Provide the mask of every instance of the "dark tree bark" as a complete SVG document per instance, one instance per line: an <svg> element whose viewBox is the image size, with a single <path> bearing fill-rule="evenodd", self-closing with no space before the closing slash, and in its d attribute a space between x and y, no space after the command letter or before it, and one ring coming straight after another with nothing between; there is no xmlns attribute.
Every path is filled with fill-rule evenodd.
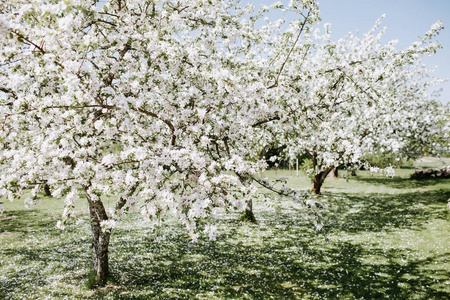
<svg viewBox="0 0 450 300"><path fill-rule="evenodd" d="M321 193L321 188L324 181L327 176L334 168L334 166L331 166L320 172L314 176L313 180L313 184L312 193L313 191L317 195ZM314 169L319 168L320 170L321 166L317 159L317 155L314 151L311 156Z"/></svg>
<svg viewBox="0 0 450 300"><path fill-rule="evenodd" d="M321 188L325 179L329 173L333 170L332 166L331 168L326 168L325 170L320 172L314 176L313 185L312 191L316 194L320 194L321 192Z"/></svg>
<svg viewBox="0 0 450 300"><path fill-rule="evenodd" d="M246 206L245 211L243 216L243 220L253 223L257 224L257 221L254 215L253 210L252 199L248 199L246 202Z"/></svg>
<svg viewBox="0 0 450 300"><path fill-rule="evenodd" d="M101 200L97 200L92 198L88 191L89 186L84 186L85 192L89 205L90 217L92 234L93 234L92 246L94 274L95 280L94 286L102 286L106 284L109 272L109 258L108 254L109 250L109 245L111 233L111 229L106 229L102 230L100 222L108 220L106 210ZM127 197L131 196L136 190L138 186L137 182L132 187L123 194L118 200L116 204L116 210L120 210L127 202Z"/></svg>
<svg viewBox="0 0 450 300"><path fill-rule="evenodd" d="M337 167L333 169L332 173L335 178L338 178L338 168Z"/></svg>
<svg viewBox="0 0 450 300"><path fill-rule="evenodd" d="M87 199L89 204L91 228L93 236L92 244L93 254L93 262L95 281L95 286L102 286L106 284L109 268L108 249L110 238L111 233L111 229L102 230L100 225L102 221L109 220L105 209L103 203L99 200L92 199L87 191L86 193Z"/></svg>
<svg viewBox="0 0 450 300"><path fill-rule="evenodd" d="M44 184L44 186L43 187L45 196L51 197L52 195L51 196L51 191L49 186L48 184Z"/></svg>

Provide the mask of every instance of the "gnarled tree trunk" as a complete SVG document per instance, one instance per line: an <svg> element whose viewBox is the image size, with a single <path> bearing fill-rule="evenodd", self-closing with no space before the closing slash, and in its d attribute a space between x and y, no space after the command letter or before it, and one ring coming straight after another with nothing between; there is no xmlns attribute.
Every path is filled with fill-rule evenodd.
<svg viewBox="0 0 450 300"><path fill-rule="evenodd" d="M329 167L331 168L326 168L326 169L320 172L314 176L313 185L312 191L316 194L320 194L321 192L321 188L325 179L329 173L333 170L333 167Z"/></svg>
<svg viewBox="0 0 450 300"><path fill-rule="evenodd" d="M86 193L87 199L89 203L90 217L91 226L93 237L92 243L93 257L93 262L95 281L95 286L101 286L106 284L106 282L109 270L108 249L110 238L111 233L111 229L102 230L101 226L101 222L108 220L108 216L101 200L96 200L91 198L88 193Z"/></svg>
<svg viewBox="0 0 450 300"><path fill-rule="evenodd" d="M316 194L320 194L321 192L321 188L324 181L327 176L334 168L334 166L330 166L316 174L313 179L313 185L312 192ZM318 161L316 152L313 152L311 156L310 154L312 161L314 170L315 169L321 169L321 165Z"/></svg>

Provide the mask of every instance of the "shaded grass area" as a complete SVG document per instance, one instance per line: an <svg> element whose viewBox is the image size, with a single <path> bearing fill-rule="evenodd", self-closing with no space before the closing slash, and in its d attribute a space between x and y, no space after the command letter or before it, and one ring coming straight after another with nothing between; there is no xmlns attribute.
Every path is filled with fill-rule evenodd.
<svg viewBox="0 0 450 300"><path fill-rule="evenodd" d="M450 212L445 208L450 195L450 185L442 181L410 181L406 171L400 170L397 177L392 180L362 172L356 179L329 179L322 201L328 206L326 226L318 233L303 215L303 209L295 203L285 200L256 205L255 212L260 224L253 225L239 221L240 214L223 215L218 222L220 234L215 242L201 237L197 243L192 242L174 219L158 231L152 230L134 214L127 216L113 233L110 249L111 278L108 286L99 290L89 290L86 286L90 263L90 233L86 215L81 215L63 231L56 230L54 214L61 208L53 199L45 199L42 204L45 209L23 210L14 203L7 207L0 223L0 299L167 299L450 299ZM288 178L291 185L309 184L305 179L292 176Z"/></svg>

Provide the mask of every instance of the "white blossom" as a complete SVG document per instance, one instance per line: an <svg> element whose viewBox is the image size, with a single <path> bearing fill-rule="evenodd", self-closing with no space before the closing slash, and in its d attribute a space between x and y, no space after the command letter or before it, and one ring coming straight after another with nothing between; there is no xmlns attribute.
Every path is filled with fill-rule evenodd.
<svg viewBox="0 0 450 300"><path fill-rule="evenodd" d="M102 231L109 231L116 227L117 223L114 219L107 219L109 220L104 220L100 222L100 225L102 229Z"/></svg>

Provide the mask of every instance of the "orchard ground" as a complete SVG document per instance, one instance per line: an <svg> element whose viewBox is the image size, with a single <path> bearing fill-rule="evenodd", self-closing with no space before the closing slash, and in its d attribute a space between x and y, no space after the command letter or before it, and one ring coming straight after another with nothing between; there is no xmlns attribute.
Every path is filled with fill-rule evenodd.
<svg viewBox="0 0 450 300"><path fill-rule="evenodd" d="M97 290L90 289L91 240L86 199L81 199L77 204L77 215L63 232L55 227L63 208L63 201L47 198L39 205L26 210L22 201L11 202L3 200L5 211L0 218L0 299L295 299L378 299L385 298L408 299L450 299L450 211L446 208L450 193L450 182L446 180L409 180L414 168L396 169L396 176L392 179L360 170L357 177L326 179L323 189L323 201L328 208L324 230L318 232L303 216L301 206L286 199L271 203L255 203L255 213L259 221L258 226L241 222L239 213L223 215L219 222L219 233L216 242L202 236L196 244L190 240L185 231L175 220L167 220L168 225L154 232L135 214L128 215L113 232L110 247L110 277L108 286ZM290 186L305 189L311 188L311 181L301 173L296 177L296 171L279 170L266 172L263 176L283 176L288 178ZM450 159L426 158L416 162L415 166L438 167L450 164ZM342 170L340 176L347 175Z"/></svg>

